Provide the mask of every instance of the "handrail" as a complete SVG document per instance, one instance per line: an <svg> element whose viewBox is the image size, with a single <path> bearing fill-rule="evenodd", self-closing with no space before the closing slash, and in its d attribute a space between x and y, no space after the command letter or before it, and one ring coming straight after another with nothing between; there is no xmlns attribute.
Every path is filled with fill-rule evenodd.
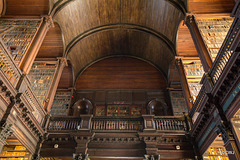
<svg viewBox="0 0 240 160"><path fill-rule="evenodd" d="M0 69L11 83L14 86L12 87L16 87L17 84L21 76L21 71L16 64L11 55L7 49L7 48L1 38L0 39Z"/></svg>
<svg viewBox="0 0 240 160"><path fill-rule="evenodd" d="M189 111L189 116L192 117L199 107L200 103L201 105L201 100L202 102L204 95L205 97L206 91L205 86L202 86L200 91L199 92L197 97L190 112Z"/></svg>
<svg viewBox="0 0 240 160"><path fill-rule="evenodd" d="M38 119L38 121L45 116L46 112L44 110L42 106L39 102L36 96L32 90L31 85L31 84L28 77L26 76L23 82L26 87L26 88L23 93L23 94L26 98L29 103L30 103L32 108L34 108L35 111L39 112L39 115L40 113L42 117L39 119L38 118L37 113L34 114L35 118Z"/></svg>

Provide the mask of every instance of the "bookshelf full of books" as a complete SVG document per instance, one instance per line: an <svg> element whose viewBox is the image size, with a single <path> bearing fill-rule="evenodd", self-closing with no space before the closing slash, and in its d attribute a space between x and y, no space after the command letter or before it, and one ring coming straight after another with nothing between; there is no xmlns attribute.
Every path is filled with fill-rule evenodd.
<svg viewBox="0 0 240 160"><path fill-rule="evenodd" d="M105 105L97 105L95 111L95 116L102 116L119 117L136 116L141 116L142 114L142 106L140 105L121 104L110 104L109 106L108 104L106 108Z"/></svg>
<svg viewBox="0 0 240 160"><path fill-rule="evenodd" d="M29 47L40 25L41 20L0 20L0 37L4 43L7 47L16 63L18 65Z"/></svg>
<svg viewBox="0 0 240 160"><path fill-rule="evenodd" d="M225 38L232 23L234 18L228 17L219 17L215 18L196 18L196 22L206 46L212 59L212 61L214 61L223 42Z"/></svg>
<svg viewBox="0 0 240 160"><path fill-rule="evenodd" d="M34 62L30 71L28 75L30 79L33 91L40 103L41 104L43 104L45 100L52 82L57 66L57 63L43 62Z"/></svg>
<svg viewBox="0 0 240 160"><path fill-rule="evenodd" d="M184 114L182 113L187 113L188 111L186 104L186 102L184 98L183 92L181 91L170 91L170 94L172 106L174 114L174 116L181 116Z"/></svg>
<svg viewBox="0 0 240 160"><path fill-rule="evenodd" d="M0 159L3 160L27 160L29 159L31 154L28 152L24 146L8 145L6 146L4 146L2 151L0 155Z"/></svg>
<svg viewBox="0 0 240 160"><path fill-rule="evenodd" d="M193 102L194 102L202 86L202 84L200 84L201 79L204 73L203 67L200 61L201 60L192 60L188 59L190 60L183 60L183 63L186 76L188 84L188 85L191 95Z"/></svg>
<svg viewBox="0 0 240 160"><path fill-rule="evenodd" d="M57 91L55 95L53 103L51 109L50 114L54 116L66 116L68 115L68 111L70 106L72 93L71 91Z"/></svg>
<svg viewBox="0 0 240 160"><path fill-rule="evenodd" d="M206 160L229 160L226 150L224 147L209 147L208 149L203 156L203 159Z"/></svg>

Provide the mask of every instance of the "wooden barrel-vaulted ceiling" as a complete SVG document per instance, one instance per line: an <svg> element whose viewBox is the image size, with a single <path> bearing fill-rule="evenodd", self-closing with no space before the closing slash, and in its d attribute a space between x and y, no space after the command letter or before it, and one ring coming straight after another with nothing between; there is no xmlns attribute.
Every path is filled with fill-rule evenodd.
<svg viewBox="0 0 240 160"><path fill-rule="evenodd" d="M167 78L168 69L170 62L174 57L176 53L175 45L176 41L176 35L180 21L184 18L186 3L181 0L73 0L75 1L67 0L60 2L56 0L51 0L50 6L51 8L50 12L53 16L53 18L60 26L64 37L66 53L67 58L71 61L75 74L75 78L82 72L85 67L99 59L107 56L118 55L128 55L142 58L148 60L159 68Z"/></svg>

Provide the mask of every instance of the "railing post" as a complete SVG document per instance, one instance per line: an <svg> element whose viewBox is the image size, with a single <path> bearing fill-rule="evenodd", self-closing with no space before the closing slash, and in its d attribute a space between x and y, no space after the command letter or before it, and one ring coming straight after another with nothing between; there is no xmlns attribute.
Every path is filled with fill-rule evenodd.
<svg viewBox="0 0 240 160"><path fill-rule="evenodd" d="M45 37L49 29L53 26L54 26L51 16L45 16L47 17L43 17L42 23L32 43L30 47L23 57L19 65L19 67L23 72L23 73L27 75L29 72L40 48Z"/></svg>
<svg viewBox="0 0 240 160"><path fill-rule="evenodd" d="M206 46L203 40L200 32L198 28L197 24L193 15L188 15L185 20L185 24L186 24L190 32L194 43L198 53L198 55L202 63L204 71L207 72L208 72L212 65L212 60L209 54Z"/></svg>
<svg viewBox="0 0 240 160"><path fill-rule="evenodd" d="M186 78L183 64L181 59L176 59L176 64L175 64L178 70L180 78L181 83L184 93L185 97L184 95L187 104L188 112L190 112L190 110L191 110L193 106L193 102L190 91L188 85L187 79Z"/></svg>
<svg viewBox="0 0 240 160"><path fill-rule="evenodd" d="M144 120L144 130L142 131L155 131L156 129L155 124L153 119L154 117L154 115L142 115L142 116Z"/></svg>
<svg viewBox="0 0 240 160"><path fill-rule="evenodd" d="M79 130L91 130L91 122L93 115L80 115L81 119L81 126Z"/></svg>
<svg viewBox="0 0 240 160"><path fill-rule="evenodd" d="M190 32L196 48L200 59L201 61L205 72L208 72L212 65L212 61L205 44L203 40L197 25L195 19L196 18L192 15L188 15L185 20L185 24L186 24Z"/></svg>
<svg viewBox="0 0 240 160"><path fill-rule="evenodd" d="M65 66L67 66L67 62L66 58L59 58L59 60L58 65L53 78L50 88L48 92L48 96L47 94L46 99L48 99L48 101L45 101L44 104L43 108L45 109L47 113L49 113L51 109L52 103L53 103L55 94L61 77L62 72Z"/></svg>

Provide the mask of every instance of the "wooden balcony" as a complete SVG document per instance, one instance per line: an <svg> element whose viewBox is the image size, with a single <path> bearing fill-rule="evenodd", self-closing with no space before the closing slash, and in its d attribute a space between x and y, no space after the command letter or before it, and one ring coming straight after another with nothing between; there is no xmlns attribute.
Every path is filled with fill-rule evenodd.
<svg viewBox="0 0 240 160"><path fill-rule="evenodd" d="M239 67L240 60L240 54L239 50L240 42L239 40L240 36L240 32L239 5L239 1L232 13L235 17L235 18L223 43L215 60L208 73L204 75L201 81L202 87L190 112L189 111L189 116L193 119L194 123L192 127L191 134L194 137L196 137L196 141L201 155L202 155L217 136L216 131L221 124L221 120L222 121L228 122L239 109L239 92L240 66Z"/></svg>
<svg viewBox="0 0 240 160"><path fill-rule="evenodd" d="M165 116L143 115L139 117L93 117L90 115L80 115L80 117L64 116L66 117L51 117L47 128L49 135L48 139L44 142L40 154L44 157L50 156L71 157L76 151L84 154L86 150L90 157L113 157L120 156L118 157L142 158L146 154L156 155L160 154L164 157L169 157L170 152L177 153L172 156L177 159L183 157L192 158L194 154L192 148L192 146L189 140L186 136L188 123L185 117L175 116ZM55 149L51 147L58 143L59 148ZM176 150L176 145L182 146L180 150Z"/></svg>
<svg viewBox="0 0 240 160"><path fill-rule="evenodd" d="M145 128L144 123L144 117L94 117L89 119L90 126L89 130L96 132L143 132ZM58 131L64 132L75 131L83 129L82 126L83 121L81 117L77 117L67 116L65 117L52 117L47 128L49 132L60 132ZM172 116L155 116L152 120L154 125L153 126L153 130L160 131L186 131L188 121L187 123L184 119L184 117Z"/></svg>
<svg viewBox="0 0 240 160"><path fill-rule="evenodd" d="M8 123L14 123L14 128L18 128L21 130L22 127L27 128L26 133L21 133L22 131L18 133L31 135L35 141L37 142L40 136L44 134L43 128L42 127L46 113L42 108L32 91L30 83L28 77L24 75L15 62L11 55L9 51L4 44L0 38L0 87L2 92L0 93L1 101L5 104L1 106L1 112L0 116L4 117L4 121L8 121ZM29 146L33 151L35 146ZM15 123L14 120L21 122L19 123ZM36 142L33 142L29 142L30 145Z"/></svg>

